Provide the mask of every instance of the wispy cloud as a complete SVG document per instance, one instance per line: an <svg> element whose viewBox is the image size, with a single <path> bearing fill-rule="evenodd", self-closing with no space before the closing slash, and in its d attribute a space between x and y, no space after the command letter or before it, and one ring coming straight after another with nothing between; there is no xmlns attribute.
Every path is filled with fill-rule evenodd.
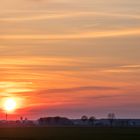
<svg viewBox="0 0 140 140"><path fill-rule="evenodd" d="M112 30L96 31L92 31L80 32L76 33L78 32L76 32L72 34L65 34L49 35L43 35L45 34L41 35L42 34L38 35L39 34L35 35L33 34L19 35L21 34L17 35L0 35L0 39L7 40L7 39L12 40L65 40L82 39L87 39L102 38L117 37L121 36L125 36L140 35L140 28L131 28L133 29L128 29Z"/></svg>
<svg viewBox="0 0 140 140"><path fill-rule="evenodd" d="M0 18L0 21L3 22L5 21L10 22L27 21L48 20L55 19L53 20L60 19L76 18L80 17L78 18L84 17L82 18L89 17L101 17L106 18L104 17L108 18L106 17L115 18L136 19L140 19L140 16L138 15L124 14L114 13L92 12L85 12L81 11L77 12L78 11L72 12L67 11L59 12L55 13L57 12L38 11L40 12L33 11L29 11L23 12L25 11L21 12L23 11L20 12L18 11L16 12L12 12L12 13L11 17L4 17ZM30 16L27 14L30 13ZM21 15L19 14L24 13ZM5 13L7 13L6 11ZM32 12L32 16L31 14ZM39 13L41 14L38 14Z"/></svg>
<svg viewBox="0 0 140 140"><path fill-rule="evenodd" d="M70 93L74 92L83 91L93 91L94 89L94 91L98 90L96 91L100 90L104 90L102 91L109 90L116 90L120 89L116 87L112 87L98 86L88 86L86 87L76 87L70 88L56 89L49 89L44 91L44 92L49 93L66 93L70 92Z"/></svg>
<svg viewBox="0 0 140 140"><path fill-rule="evenodd" d="M125 65L120 67L125 68L132 68L133 69L140 68L140 65L138 64L134 65Z"/></svg>
<svg viewBox="0 0 140 140"><path fill-rule="evenodd" d="M140 65L136 65L134 64L132 65L124 65L117 67L109 69L103 70L103 72L114 73L135 73L140 71Z"/></svg>

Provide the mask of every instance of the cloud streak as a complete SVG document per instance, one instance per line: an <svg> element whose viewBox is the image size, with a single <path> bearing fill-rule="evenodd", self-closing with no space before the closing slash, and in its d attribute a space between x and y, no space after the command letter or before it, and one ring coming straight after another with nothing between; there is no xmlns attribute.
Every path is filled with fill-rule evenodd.
<svg viewBox="0 0 140 140"><path fill-rule="evenodd" d="M48 93L69 93L83 91L95 91L104 90L102 91L111 90L117 90L120 88L114 87L107 87L103 86L105 87L101 86L89 86L85 87L78 87L70 88L56 89L49 89L44 91L45 94L45 92Z"/></svg>
<svg viewBox="0 0 140 140"><path fill-rule="evenodd" d="M45 34L41 35L37 34L36 35L32 34L20 35L21 34L17 35L0 35L0 39L5 40L67 40L84 39L88 39L105 38L116 37L125 36L140 35L140 28L133 28L131 29L126 29L112 30L98 31L94 32L96 31L89 31L77 33L70 34L66 34L62 35L64 34L50 35L43 35Z"/></svg>
<svg viewBox="0 0 140 140"><path fill-rule="evenodd" d="M140 19L140 16L138 15L125 14L111 13L95 12L77 12L75 11L74 13L66 11L60 12L62 13L48 12L43 11L41 12L42 11L38 12L42 14L38 15L34 15L28 16L29 15L21 16L17 17L17 16L12 15L12 17L8 17L0 18L0 21L3 22L14 22L29 21L46 20L50 20L55 19L53 20L60 19L77 18L83 17L83 18L88 16L89 17L104 17L104 18L106 17L115 18L113 17L118 18L123 18L134 19L138 19L136 20ZM21 15L21 12L15 12L15 14L19 14L20 13ZM28 12L31 13L36 14L36 12L34 11L32 12ZM24 12L23 12L24 14L26 13ZM26 15L28 13L27 11Z"/></svg>

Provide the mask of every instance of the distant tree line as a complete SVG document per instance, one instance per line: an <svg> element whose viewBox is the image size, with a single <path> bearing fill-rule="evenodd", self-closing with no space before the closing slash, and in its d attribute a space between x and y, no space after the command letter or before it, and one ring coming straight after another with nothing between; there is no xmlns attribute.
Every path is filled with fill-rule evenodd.
<svg viewBox="0 0 140 140"><path fill-rule="evenodd" d="M44 125L73 125L73 124L72 120L69 119L65 117L55 116L57 117L45 117L41 118L38 120L39 124ZM88 125L95 126L96 118L97 117L93 116L88 117L85 115L84 114L81 118L81 120L83 123L83 125ZM113 127L114 120L116 119L115 114L116 113L109 113L107 117L111 127L112 125Z"/></svg>
<svg viewBox="0 0 140 140"><path fill-rule="evenodd" d="M91 125L95 125L96 117L94 116L89 117L89 118L85 115L81 117L82 122L85 123L90 123Z"/></svg>
<svg viewBox="0 0 140 140"><path fill-rule="evenodd" d="M70 119L63 117L55 116L57 117L47 117L41 118L37 121L39 121L39 124L43 125L47 125L45 124L50 125L73 125L73 123Z"/></svg>
<svg viewBox="0 0 140 140"><path fill-rule="evenodd" d="M94 126L95 125L96 117L94 116L89 117L89 118L85 115L84 114L81 118L82 122L88 124L88 122ZM116 117L115 113L108 113L107 118L110 123L110 126L113 126L114 121L116 118Z"/></svg>

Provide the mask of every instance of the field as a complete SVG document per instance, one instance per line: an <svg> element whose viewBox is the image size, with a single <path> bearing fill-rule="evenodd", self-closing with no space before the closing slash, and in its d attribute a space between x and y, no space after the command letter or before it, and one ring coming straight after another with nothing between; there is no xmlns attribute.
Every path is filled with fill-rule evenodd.
<svg viewBox="0 0 140 140"><path fill-rule="evenodd" d="M32 128L0 128L0 140L140 140L140 128L88 128L82 127L84 128L76 127L43 127L37 128L39 127L36 127Z"/></svg>

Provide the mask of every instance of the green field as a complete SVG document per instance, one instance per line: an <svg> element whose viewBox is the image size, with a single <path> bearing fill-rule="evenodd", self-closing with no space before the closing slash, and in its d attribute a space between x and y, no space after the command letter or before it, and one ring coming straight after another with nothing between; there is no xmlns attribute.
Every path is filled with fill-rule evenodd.
<svg viewBox="0 0 140 140"><path fill-rule="evenodd" d="M39 127L41 128L36 127L34 128L0 128L0 140L91 140L89 139L94 140L140 140L140 128L88 128L82 127L84 128L76 127Z"/></svg>

